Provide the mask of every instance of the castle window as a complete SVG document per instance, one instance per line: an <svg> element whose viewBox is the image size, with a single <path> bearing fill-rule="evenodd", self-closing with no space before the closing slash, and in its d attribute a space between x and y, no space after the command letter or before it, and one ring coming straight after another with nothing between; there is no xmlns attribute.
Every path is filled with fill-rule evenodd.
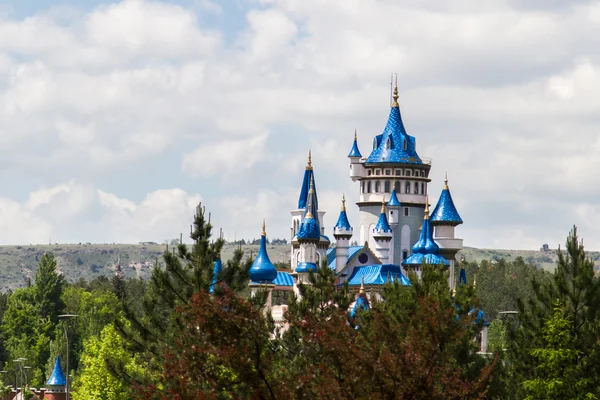
<svg viewBox="0 0 600 400"><path fill-rule="evenodd" d="M390 169L386 169L385 171L385 175L391 175L391 170Z"/></svg>
<svg viewBox="0 0 600 400"><path fill-rule="evenodd" d="M409 209L408 207L404 207L404 216L407 217L409 216Z"/></svg>
<svg viewBox="0 0 600 400"><path fill-rule="evenodd" d="M403 142L403 150L407 150L407 140L406 138Z"/></svg>
<svg viewBox="0 0 600 400"><path fill-rule="evenodd" d="M380 169L376 169L375 171L375 175L381 175L381 170Z"/></svg>
<svg viewBox="0 0 600 400"><path fill-rule="evenodd" d="M384 188L385 193L390 193L391 191L390 186L391 188L391 184L390 181L385 181Z"/></svg>
<svg viewBox="0 0 600 400"><path fill-rule="evenodd" d="M405 192L406 194L410 194L410 182L406 182L405 185Z"/></svg>
<svg viewBox="0 0 600 400"><path fill-rule="evenodd" d="M367 172L368 176L371 176L372 174L372 170L369 169Z"/></svg>
<svg viewBox="0 0 600 400"><path fill-rule="evenodd" d="M425 187L424 183L421 183L421 194L423 194L424 196L425 192Z"/></svg>
<svg viewBox="0 0 600 400"><path fill-rule="evenodd" d="M367 193L371 193L371 187L372 189L371 182L370 180L368 183L367 181Z"/></svg>
<svg viewBox="0 0 600 400"><path fill-rule="evenodd" d="M362 264L366 264L368 261L368 255L364 253L361 253L358 257L358 261Z"/></svg>
<svg viewBox="0 0 600 400"><path fill-rule="evenodd" d="M415 182L414 185L414 194L418 194L419 192L418 182Z"/></svg>
<svg viewBox="0 0 600 400"><path fill-rule="evenodd" d="M402 192L401 191L401 183L400 181L396 181L395 184L394 190L398 193Z"/></svg>
<svg viewBox="0 0 600 400"><path fill-rule="evenodd" d="M386 146L389 150L391 147L391 140L388 136L388 138L386 142Z"/></svg>
<svg viewBox="0 0 600 400"><path fill-rule="evenodd" d="M402 254L402 258L404 259L408 258L408 252L407 250L403 250Z"/></svg>
<svg viewBox="0 0 600 400"><path fill-rule="evenodd" d="M380 181L376 181L375 184L375 193L379 193L381 190L380 185Z"/></svg>
<svg viewBox="0 0 600 400"><path fill-rule="evenodd" d="M411 170L405 170L406 177L407 176L411 176Z"/></svg>
<svg viewBox="0 0 600 400"><path fill-rule="evenodd" d="M400 176L402 175L402 170L400 169L396 169L395 171L395 175Z"/></svg>

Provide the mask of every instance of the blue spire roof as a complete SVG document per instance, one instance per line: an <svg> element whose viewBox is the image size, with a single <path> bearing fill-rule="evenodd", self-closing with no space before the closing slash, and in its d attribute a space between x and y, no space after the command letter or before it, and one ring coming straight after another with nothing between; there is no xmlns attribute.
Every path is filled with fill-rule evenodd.
<svg viewBox="0 0 600 400"><path fill-rule="evenodd" d="M360 293L350 313L350 318L355 318L357 313L361 309L365 311L370 309L370 307L368 301L365 296L364 293Z"/></svg>
<svg viewBox="0 0 600 400"><path fill-rule="evenodd" d="M397 87L394 87L394 100L392 104L387 124L382 134L376 136L372 152L365 163L405 163L422 164L422 161L416 152L416 142L414 137L408 135L403 124L397 100L398 96Z"/></svg>
<svg viewBox="0 0 600 400"><path fill-rule="evenodd" d="M355 130L354 142L353 140L353 145L349 154L348 153L348 157L362 157L362 156L358 148L357 141L357 137L356 132Z"/></svg>
<svg viewBox="0 0 600 400"><path fill-rule="evenodd" d="M60 365L60 356L57 356L56 359L54 368L52 374L46 384L48 386L65 386L66 384L66 380Z"/></svg>
<svg viewBox="0 0 600 400"><path fill-rule="evenodd" d="M317 215L318 205L318 199L315 181L314 178L314 171L312 165L311 158L311 154L309 151L308 162L305 171L302 184L299 198L298 203L298 209L306 209L308 205L309 201L309 194L311 183L313 187L313 202L311 211L313 215Z"/></svg>
<svg viewBox="0 0 600 400"><path fill-rule="evenodd" d="M389 201L387 204L388 207L400 207L401 205L401 204L397 196L395 189L393 190L392 191L391 196Z"/></svg>
<svg viewBox="0 0 600 400"><path fill-rule="evenodd" d="M318 266L314 263L304 262L300 262L296 267L295 272L300 273L306 273L310 271L316 272Z"/></svg>
<svg viewBox="0 0 600 400"><path fill-rule="evenodd" d="M277 270L270 260L266 248L266 238L265 225L263 221L263 231L261 235L260 248L258 253L249 271L251 281L257 283L270 283L277 278Z"/></svg>
<svg viewBox="0 0 600 400"><path fill-rule="evenodd" d="M464 223L458 212L453 202L451 194L448 185L448 181L446 176L445 184L437 204L431 216L431 220L434 225L454 225L454 226Z"/></svg>
<svg viewBox="0 0 600 400"><path fill-rule="evenodd" d="M440 264L449 265L449 262L439 254L439 247L433 239L433 231L430 223L428 205L426 205L425 214L420 236L419 240L415 244L412 249L413 254L410 255L407 259L403 261L403 265L408 266L417 266L423 264Z"/></svg>
<svg viewBox="0 0 600 400"><path fill-rule="evenodd" d="M321 240L321 232L320 227L318 221L314 216L313 212L314 206L314 202L316 201L316 197L314 194L314 182L311 180L308 195L308 202L306 208L306 213L304 218L300 225L297 235L298 240ZM316 213L316 209L314 212Z"/></svg>
<svg viewBox="0 0 600 400"><path fill-rule="evenodd" d="M220 258L217 258L214 263L212 280L209 289L209 293L213 293L215 287L222 272L222 262Z"/></svg>
<svg viewBox="0 0 600 400"><path fill-rule="evenodd" d="M347 215L345 205L345 197L343 197L342 202L342 208L339 215L338 219L334 227L334 231L335 229L346 230L351 230L352 228L350 225Z"/></svg>
<svg viewBox="0 0 600 400"><path fill-rule="evenodd" d="M385 205L382 205L382 209L380 214L379 219L375 227L375 231L382 232L392 232L392 230L388 222L387 217L385 211Z"/></svg>

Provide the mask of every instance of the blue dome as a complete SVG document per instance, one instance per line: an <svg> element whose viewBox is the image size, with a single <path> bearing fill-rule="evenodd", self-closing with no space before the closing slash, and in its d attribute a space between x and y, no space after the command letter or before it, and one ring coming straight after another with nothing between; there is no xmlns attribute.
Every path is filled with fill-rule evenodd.
<svg viewBox="0 0 600 400"><path fill-rule="evenodd" d="M277 278L277 270L270 260L267 253L266 246L266 235L264 230L261 238L259 251L249 271L250 278L252 282L261 283L270 283Z"/></svg>
<svg viewBox="0 0 600 400"><path fill-rule="evenodd" d="M318 266L314 263L304 262L302 262L297 265L295 272L300 273L307 273L310 271L316 272Z"/></svg>
<svg viewBox="0 0 600 400"><path fill-rule="evenodd" d="M355 132L355 135L353 145L349 154L348 153L348 157L362 157L362 156L358 148L357 141L357 137Z"/></svg>
<svg viewBox="0 0 600 400"><path fill-rule="evenodd" d="M420 236L418 242L413 246L412 251L413 253L401 263L405 266L419 266L424 263L426 264L435 265L443 264L449 267L450 263L446 259L439 254L439 247L433 238L433 234L429 218L428 205L426 205L425 214Z"/></svg>
<svg viewBox="0 0 600 400"><path fill-rule="evenodd" d="M377 223L375 227L375 231L378 232L392 232L392 230L388 222L385 212L381 212Z"/></svg>
<svg viewBox="0 0 600 400"><path fill-rule="evenodd" d="M391 196L389 201L387 204L388 207L400 207L401 205L401 204L397 196L395 189L393 190L392 191Z"/></svg>
<svg viewBox="0 0 600 400"><path fill-rule="evenodd" d="M374 144L374 148L367 160L366 163L399 163L422 164L422 161L416 152L416 142L414 137L408 135L403 124L397 100L397 86L394 90L394 102L391 109L386 127L381 135L376 136Z"/></svg>
<svg viewBox="0 0 600 400"><path fill-rule="evenodd" d="M209 289L209 293L213 293L214 292L214 288L216 285L222 272L222 262L220 258L218 258L214 263L212 280Z"/></svg>
<svg viewBox="0 0 600 400"><path fill-rule="evenodd" d="M437 225L450 225L454 226L464 223L458 212L453 202L451 194L446 179L446 183L438 201L438 202L431 215L432 224Z"/></svg>
<svg viewBox="0 0 600 400"><path fill-rule="evenodd" d="M304 240L319 240L321 236L320 229L319 225L315 218L310 215L306 216L300 225L297 235L297 238L299 241Z"/></svg>
<svg viewBox="0 0 600 400"><path fill-rule="evenodd" d="M66 384L66 380L60 365L60 356L57 356L56 359L54 368L52 374L46 384L48 386L65 386Z"/></svg>

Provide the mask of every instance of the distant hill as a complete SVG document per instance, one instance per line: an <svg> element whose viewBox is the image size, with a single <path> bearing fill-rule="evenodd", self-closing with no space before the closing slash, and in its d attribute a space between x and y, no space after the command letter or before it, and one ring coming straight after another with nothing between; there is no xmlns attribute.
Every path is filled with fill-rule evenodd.
<svg viewBox="0 0 600 400"><path fill-rule="evenodd" d="M58 268L69 281L74 282L82 278L89 281L101 275L112 276L118 259L120 258L122 270L126 277L140 277L145 279L149 277L157 259L160 261L166 246L153 243L141 244L66 244L15 246L0 246L0 292L25 286L28 277L34 278L39 258L46 252L53 252L58 260ZM463 253L468 261L495 260L501 259L512 260L519 257L551 272L555 267L557 255L555 250L546 251L502 250L466 248ZM268 245L269 256L273 263L289 263L289 245ZM225 245L223 252L223 259L230 259L236 246ZM258 245L247 245L242 247L247 255L256 254L258 250ZM600 266L600 252L591 252L587 254L595 260L597 270Z"/></svg>

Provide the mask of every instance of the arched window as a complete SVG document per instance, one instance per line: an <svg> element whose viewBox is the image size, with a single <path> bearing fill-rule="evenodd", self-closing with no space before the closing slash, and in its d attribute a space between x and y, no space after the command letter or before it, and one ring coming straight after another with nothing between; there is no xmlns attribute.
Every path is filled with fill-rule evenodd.
<svg viewBox="0 0 600 400"><path fill-rule="evenodd" d="M379 193L381 190L380 185L380 181L376 181L375 184L375 193Z"/></svg>
<svg viewBox="0 0 600 400"><path fill-rule="evenodd" d="M373 145L373 150L377 149L377 138L374 138Z"/></svg>
<svg viewBox="0 0 600 400"><path fill-rule="evenodd" d="M414 185L414 194L418 194L419 192L418 182L415 182Z"/></svg>
<svg viewBox="0 0 600 400"><path fill-rule="evenodd" d="M371 181L370 181L368 182L367 183L367 193L371 193Z"/></svg>
<svg viewBox="0 0 600 400"><path fill-rule="evenodd" d="M401 193L401 183L400 181L396 181L395 184L394 189L397 193Z"/></svg>
<svg viewBox="0 0 600 400"><path fill-rule="evenodd" d="M405 184L405 192L406 194L410 194L410 182L407 181Z"/></svg>
<svg viewBox="0 0 600 400"><path fill-rule="evenodd" d="M403 150L405 150L406 152L407 148L407 139L404 139L403 142Z"/></svg>
<svg viewBox="0 0 600 400"><path fill-rule="evenodd" d="M391 147L391 138L390 140L389 136L386 142L386 148L390 149Z"/></svg>
<svg viewBox="0 0 600 400"><path fill-rule="evenodd" d="M421 194L424 195L425 193L425 187L424 183L421 183Z"/></svg>
<svg viewBox="0 0 600 400"><path fill-rule="evenodd" d="M390 181L385 181L384 188L385 193L390 193L391 191L390 186L391 188L391 184Z"/></svg>

